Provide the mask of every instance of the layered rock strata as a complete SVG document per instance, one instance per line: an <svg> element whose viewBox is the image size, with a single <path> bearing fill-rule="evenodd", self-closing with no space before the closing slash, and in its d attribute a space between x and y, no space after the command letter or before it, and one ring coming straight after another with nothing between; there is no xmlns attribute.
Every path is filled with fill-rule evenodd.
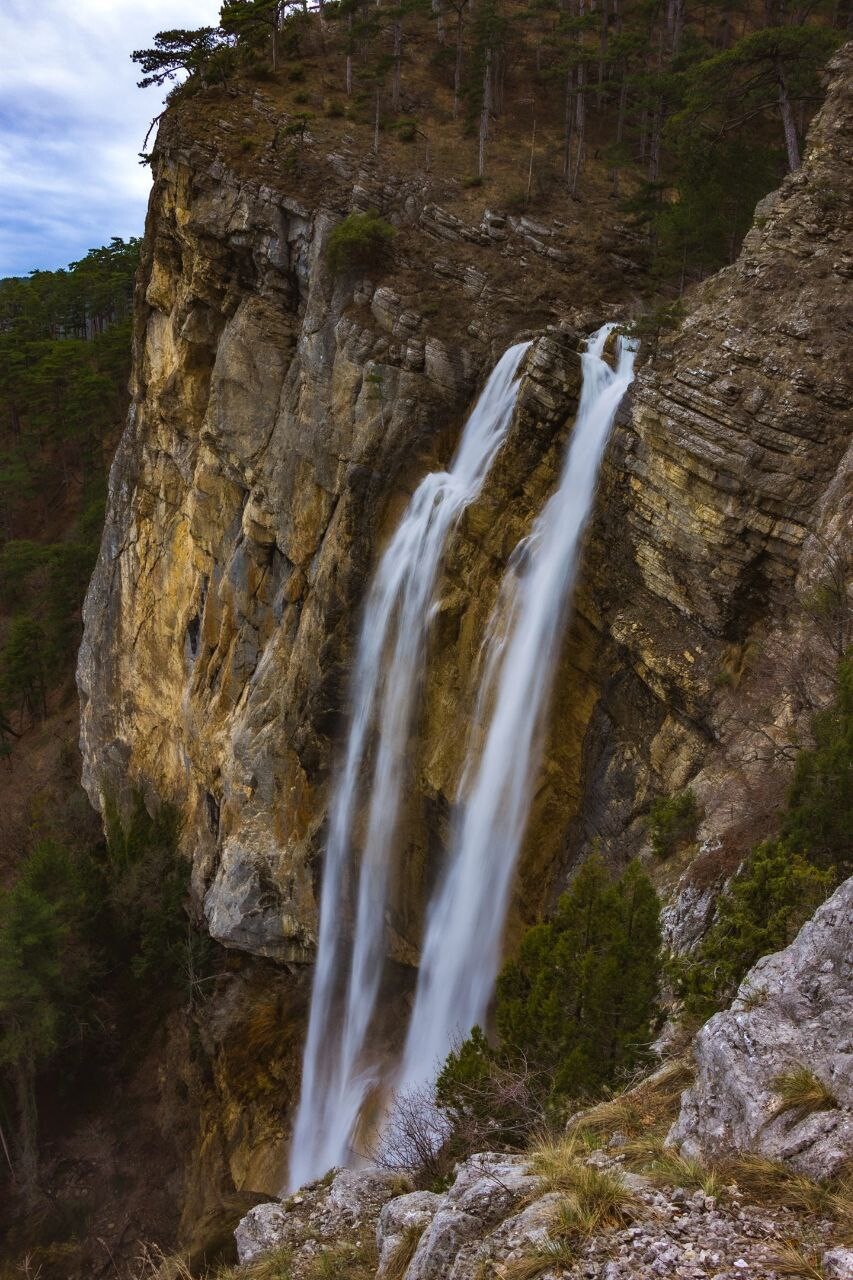
<svg viewBox="0 0 853 1280"><path fill-rule="evenodd" d="M424 685L388 940L389 953L413 961L458 779L485 620L508 556L552 488L576 403L581 315L570 311L579 266L556 243L563 231L486 210L477 228L441 214L440 190L364 166L353 155L314 153L286 190L267 156L249 176L228 159L229 139L196 101L169 114L161 130L136 317L133 409L113 466L105 538L88 597L79 671L86 784L95 803L135 786L180 806L196 891L213 936L230 946L286 961L310 961L316 935L317 881L333 761L346 715L347 672L366 579L408 493L426 469L448 463L466 406L494 358L533 323L554 325L535 331L515 424L485 489L450 543ZM851 104L848 50L837 57L829 99L813 125L804 168L763 203L737 263L696 290L677 331L659 340L613 437L553 702L546 753L516 895L515 919L534 916L593 842L619 860L644 846L649 799L691 784L704 809L698 865L675 894L667 923L674 946L690 945L713 906L712 886L730 870L778 804L791 746L830 689L834 653L807 603L841 553L849 504L850 367L846 348L853 253L849 228ZM377 207L400 227L395 263L380 280L331 276L324 255L329 232L346 208ZM582 296L624 306L606 247L588 254ZM663 887L673 894L681 866L661 872ZM798 655L812 657L808 688Z"/></svg>

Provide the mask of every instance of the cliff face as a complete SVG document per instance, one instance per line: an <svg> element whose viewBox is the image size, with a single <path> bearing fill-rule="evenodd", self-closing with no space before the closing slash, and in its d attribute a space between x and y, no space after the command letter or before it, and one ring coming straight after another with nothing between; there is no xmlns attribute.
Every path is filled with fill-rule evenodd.
<svg viewBox="0 0 853 1280"><path fill-rule="evenodd" d="M580 219L575 229L487 212L469 224L440 204L449 192L433 180L389 174L348 154L311 151L304 174L282 181L272 144L245 175L216 102L206 115L196 102L174 110L162 125L137 305L133 407L112 471L106 533L87 601L79 673L86 788L96 805L135 786L180 806L197 895L214 936L227 945L287 961L310 961L316 930L317 880L332 766L344 724L349 661L368 575L408 493L426 470L447 463L475 388L511 339L533 336L514 425L487 485L451 540L427 670L388 949L404 961L414 959L424 901L454 793L482 630L508 555L551 490L577 398L580 332L626 309L626 261ZM669 921L675 941L689 942L711 901L707 888L732 867L777 804L789 747L825 694L833 665L832 640L807 601L839 559L849 495L849 366L851 53L839 55L828 102L814 123L805 167L761 206L739 261L688 298L685 319L642 369L608 452L578 600L553 700L548 745L519 881L516 914L532 916L594 839L619 859L643 846L649 799L691 783L704 808L699 855L674 897ZM376 207L399 227L394 265L381 279L333 278L324 258L329 231L347 208ZM260 96L227 109L265 115ZM807 688L797 654L812 655ZM682 865L663 874L672 890Z"/></svg>

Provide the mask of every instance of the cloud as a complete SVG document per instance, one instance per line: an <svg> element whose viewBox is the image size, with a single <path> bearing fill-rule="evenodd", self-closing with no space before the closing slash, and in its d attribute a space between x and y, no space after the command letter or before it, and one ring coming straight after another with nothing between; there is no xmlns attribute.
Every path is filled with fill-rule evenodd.
<svg viewBox="0 0 853 1280"><path fill-rule="evenodd" d="M151 172L137 163L149 121L160 111L161 95L156 88L137 89L138 68L129 61L132 49L149 46L156 30L217 24L219 0L78 0L70 7L65 0L46 0L36 7L31 0L4 0L0 49L0 276L64 266L114 236L141 235Z"/></svg>

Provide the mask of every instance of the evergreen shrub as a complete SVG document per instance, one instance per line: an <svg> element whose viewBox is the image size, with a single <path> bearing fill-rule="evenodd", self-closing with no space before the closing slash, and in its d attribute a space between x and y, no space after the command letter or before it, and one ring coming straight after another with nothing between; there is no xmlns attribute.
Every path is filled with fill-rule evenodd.
<svg viewBox="0 0 853 1280"><path fill-rule="evenodd" d="M351 213L330 233L327 249L327 259L332 272L337 275L352 269L368 269L380 267L386 262L396 233L395 229L375 212L362 213Z"/></svg>

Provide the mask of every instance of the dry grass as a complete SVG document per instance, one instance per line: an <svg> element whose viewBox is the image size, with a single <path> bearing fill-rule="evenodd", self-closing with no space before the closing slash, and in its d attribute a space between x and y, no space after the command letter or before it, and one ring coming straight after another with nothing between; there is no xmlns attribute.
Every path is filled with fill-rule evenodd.
<svg viewBox="0 0 853 1280"><path fill-rule="evenodd" d="M537 1137L529 1150L530 1170L541 1179L542 1185L538 1194L549 1191L566 1191L572 1187L580 1160L589 1152L578 1134L572 1133L555 1138L546 1136Z"/></svg>
<svg viewBox="0 0 853 1280"><path fill-rule="evenodd" d="M574 1266L580 1248L587 1239L610 1229L621 1227L633 1219L637 1201L618 1171L601 1169L584 1163L578 1158L577 1140L569 1137L562 1143L543 1143L531 1153L531 1167L543 1179L544 1190L559 1190L565 1194L555 1207L549 1223L547 1239L524 1256L511 1262L506 1271L506 1280L532 1280L548 1270Z"/></svg>
<svg viewBox="0 0 853 1280"><path fill-rule="evenodd" d="M673 1148L666 1147L658 1136L634 1140L622 1149L629 1167L649 1177L658 1184L700 1189L707 1195L723 1196L733 1183L749 1199L758 1203L783 1207L805 1217L816 1216L835 1220L847 1229L853 1230L853 1169L828 1182L818 1182L782 1163L754 1154L744 1154L714 1163L686 1157Z"/></svg>
<svg viewBox="0 0 853 1280"><path fill-rule="evenodd" d="M404 1280L405 1274L418 1246L423 1234L424 1228L414 1224L405 1227L398 1243L393 1250L384 1273L384 1280Z"/></svg>
<svg viewBox="0 0 853 1280"><path fill-rule="evenodd" d="M772 1114L774 1118L790 1111L797 1113L798 1120L819 1111L838 1108L838 1101L827 1085L805 1066L800 1065L791 1071L778 1075L773 1081L773 1087L779 1098L779 1102Z"/></svg>
<svg viewBox="0 0 853 1280"><path fill-rule="evenodd" d="M359 1245L342 1243L322 1250L307 1266L302 1273L304 1280L373 1280L378 1260L375 1249L372 1244ZM251 1274L251 1280L278 1280L274 1275L269 1277L265 1275L256 1277ZM287 1271L281 1280L289 1280L289 1275Z"/></svg>
<svg viewBox="0 0 853 1280"><path fill-rule="evenodd" d="M504 1280L534 1280L547 1271L571 1268L577 1260L577 1251L571 1241L560 1239L548 1239L529 1254L510 1261L504 1273Z"/></svg>
<svg viewBox="0 0 853 1280"><path fill-rule="evenodd" d="M139 1280L193 1280L192 1273L185 1259L178 1255L167 1256L156 1246L143 1246L143 1251L138 1261L136 1275Z"/></svg>
<svg viewBox="0 0 853 1280"><path fill-rule="evenodd" d="M669 1185L702 1191L707 1196L718 1196L724 1191L725 1179L718 1167L684 1155L674 1149L658 1143L655 1151L655 1144L648 1142L646 1149L646 1156L638 1158L636 1152L629 1154L629 1161L644 1172L657 1185Z"/></svg>
<svg viewBox="0 0 853 1280"><path fill-rule="evenodd" d="M637 1205L636 1198L619 1172L614 1170L603 1170L587 1165L580 1165L568 1194L556 1207L550 1233L560 1239L587 1237L611 1228L623 1226L633 1218Z"/></svg>
<svg viewBox="0 0 853 1280"><path fill-rule="evenodd" d="M770 1260L776 1275L787 1280L825 1280L820 1254L808 1249L793 1241L783 1245Z"/></svg>
<svg viewBox="0 0 853 1280"><path fill-rule="evenodd" d="M608 1135L618 1131L630 1138L669 1129L679 1110L681 1094L692 1083L694 1076L693 1064L686 1058L677 1058L666 1064L647 1078L574 1117L569 1124L570 1133Z"/></svg>
<svg viewBox="0 0 853 1280"><path fill-rule="evenodd" d="M781 1205L798 1214L824 1217L834 1219L849 1229L853 1228L853 1169L828 1182L817 1182L781 1163L756 1155L743 1155L725 1162L720 1172L726 1181L735 1182L742 1192L756 1200Z"/></svg>

